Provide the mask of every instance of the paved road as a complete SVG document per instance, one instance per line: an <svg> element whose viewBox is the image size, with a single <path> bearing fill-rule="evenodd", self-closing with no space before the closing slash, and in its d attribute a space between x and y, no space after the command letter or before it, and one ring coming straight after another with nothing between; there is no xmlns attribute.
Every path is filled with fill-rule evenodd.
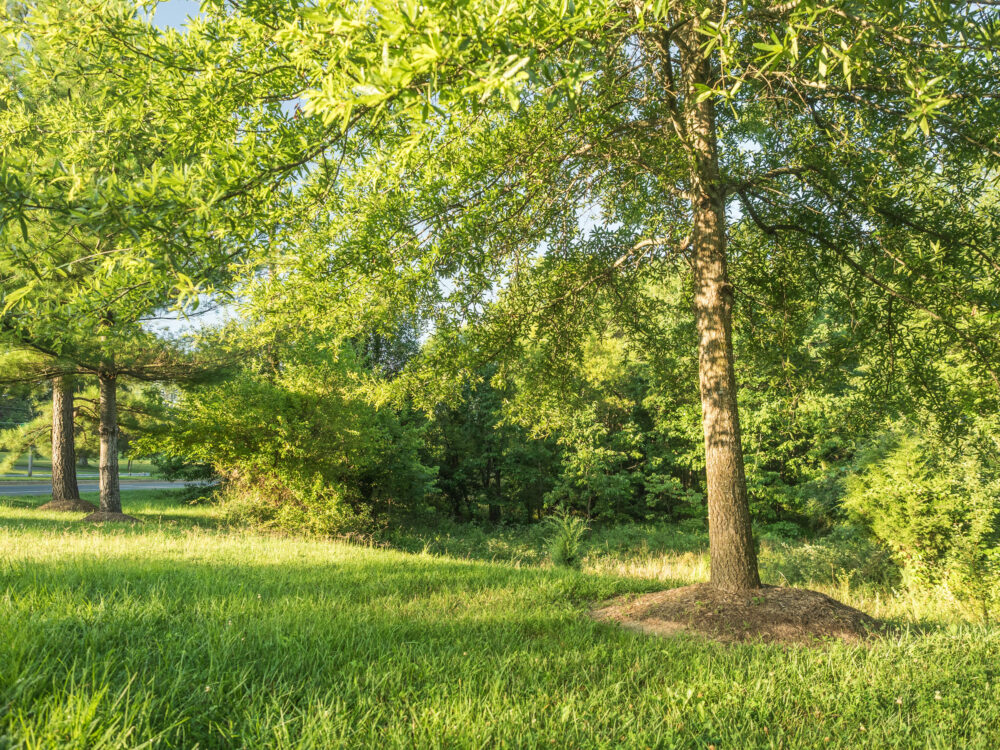
<svg viewBox="0 0 1000 750"><path fill-rule="evenodd" d="M0 496L29 495L46 495L51 494L51 487L48 483L32 482L21 483L17 482L0 482ZM122 490L138 490L182 488L186 486L184 482L172 482L160 480L134 481L120 480L120 486ZM98 482L78 482L80 492L97 492L99 489Z"/></svg>

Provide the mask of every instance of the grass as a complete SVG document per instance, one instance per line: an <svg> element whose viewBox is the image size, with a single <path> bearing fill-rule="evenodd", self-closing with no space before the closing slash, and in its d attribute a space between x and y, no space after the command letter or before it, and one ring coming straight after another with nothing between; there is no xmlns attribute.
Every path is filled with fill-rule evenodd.
<svg viewBox="0 0 1000 750"><path fill-rule="evenodd" d="M27 480L28 456L25 452L19 456L12 468L6 475L0 476L0 481L13 479L20 481ZM51 459L44 457L35 454L32 465L34 476L29 479L41 479L48 480L51 472ZM132 464L132 473L154 475L158 469L149 461L134 460ZM79 475L84 476L93 474L95 478L98 471L96 460L89 466L84 467L78 466L77 471ZM121 476L128 476L128 464L127 459L121 459ZM8 457L10 453L0 451L0 463ZM39 478L38 474L45 475Z"/></svg>
<svg viewBox="0 0 1000 750"><path fill-rule="evenodd" d="M425 541L416 553L324 541L254 534L221 526L211 506L180 506L169 492L131 492L125 496L125 511L147 519L140 527L97 527L31 508L42 498L0 500L0 748L271 747L542 747L791 748L818 747L997 747L1000 742L1000 629L965 623L953 611L907 602L890 591L844 586L842 592L912 627L869 647L830 644L818 649L754 645L724 646L691 638L656 639L592 622L584 615L590 603L610 596L682 584L704 573L703 554L687 535L673 535L681 551L659 548L669 531L630 551L614 545L640 531L613 532L585 558L583 573L554 569L526 557L535 544L527 532L521 556L483 560L479 541L464 540L472 554L462 557L431 554L435 544L461 546L462 538Z"/></svg>

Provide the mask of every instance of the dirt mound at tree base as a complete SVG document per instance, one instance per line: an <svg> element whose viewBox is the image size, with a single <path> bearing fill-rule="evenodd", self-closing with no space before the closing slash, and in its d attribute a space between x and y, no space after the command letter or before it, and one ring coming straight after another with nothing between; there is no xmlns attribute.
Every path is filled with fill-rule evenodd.
<svg viewBox="0 0 1000 750"><path fill-rule="evenodd" d="M726 642L754 641L804 644L832 638L853 642L860 641L879 630L879 623L868 615L815 591L794 588L765 586L759 589L736 593L722 591L707 584L699 584L650 594L633 599L620 599L591 613L596 620L616 622L628 628L663 636L687 632Z"/></svg>
<svg viewBox="0 0 1000 750"><path fill-rule="evenodd" d="M140 519L122 513L97 511L83 518L82 521L87 522L101 523L106 522L116 522L141 523Z"/></svg>
<svg viewBox="0 0 1000 750"><path fill-rule="evenodd" d="M38 510L67 511L87 512L92 513L98 511L98 507L92 503L81 499L76 499L72 500L67 500L51 501L38 507Z"/></svg>

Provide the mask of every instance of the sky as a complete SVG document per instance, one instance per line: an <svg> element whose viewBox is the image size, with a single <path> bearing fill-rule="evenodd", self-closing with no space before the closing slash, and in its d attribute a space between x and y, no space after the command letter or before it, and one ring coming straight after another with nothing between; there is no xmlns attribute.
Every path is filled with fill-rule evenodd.
<svg viewBox="0 0 1000 750"><path fill-rule="evenodd" d="M189 17L197 15L200 9L200 0L166 0L158 5L154 17L154 23L161 28L182 28Z"/></svg>
<svg viewBox="0 0 1000 750"><path fill-rule="evenodd" d="M187 319L170 312L160 311L164 317L148 323L149 329L164 330L170 334L191 333L208 324L215 324L226 318L228 310L219 310ZM157 6L153 19L154 24L162 29L171 28L182 29L189 18L198 14L200 10L200 0L166 0Z"/></svg>

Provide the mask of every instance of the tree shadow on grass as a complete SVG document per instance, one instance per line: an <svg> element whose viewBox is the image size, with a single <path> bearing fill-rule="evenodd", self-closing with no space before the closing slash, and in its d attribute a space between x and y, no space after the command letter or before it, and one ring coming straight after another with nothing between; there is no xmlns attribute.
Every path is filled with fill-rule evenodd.
<svg viewBox="0 0 1000 750"><path fill-rule="evenodd" d="M130 529L135 533L147 532L150 525L161 524L181 530L194 527L210 530L218 530L226 527L225 523L214 514L188 514L178 511L184 506L177 501L182 492L175 490L133 490L123 492L123 507L126 512L140 519L141 524L107 524L105 528L126 531ZM61 532L94 528L94 524L82 521L87 512L39 511L38 507L51 500L51 495L15 496L4 496L0 493L0 529L15 529L30 531ZM81 493L81 497L96 504L99 498L97 493Z"/></svg>
<svg viewBox="0 0 1000 750"><path fill-rule="evenodd" d="M920 637L953 633L955 626L946 622L923 620L917 621L905 620L899 617L880 621L879 636L885 640L899 640L909 638L913 636Z"/></svg>

